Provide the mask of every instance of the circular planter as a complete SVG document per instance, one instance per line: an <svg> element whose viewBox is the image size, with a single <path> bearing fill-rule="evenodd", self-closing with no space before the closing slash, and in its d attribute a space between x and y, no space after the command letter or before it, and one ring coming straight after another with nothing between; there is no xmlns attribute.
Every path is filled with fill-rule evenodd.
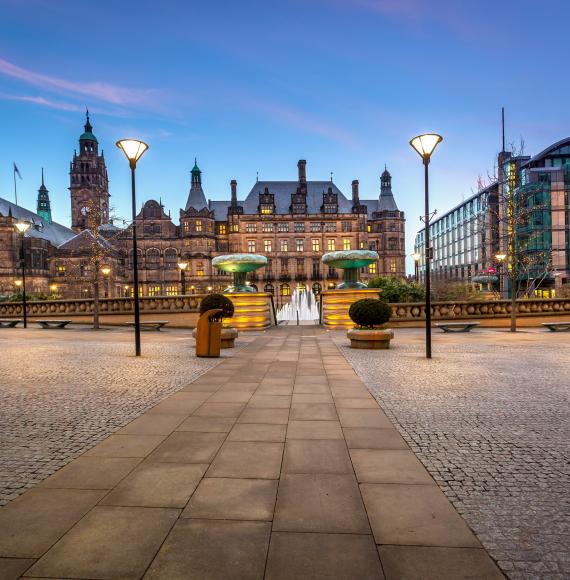
<svg viewBox="0 0 570 580"><path fill-rule="evenodd" d="M223 349L230 348L234 348L235 345L234 342L238 335L238 330L232 327L222 327L221 334L221 348ZM192 335L195 339L196 333L196 328L192 331Z"/></svg>
<svg viewBox="0 0 570 580"><path fill-rule="evenodd" d="M390 341L394 336L392 329L364 329L354 328L347 331L347 338L349 338L351 342L351 348L366 349L389 349L390 345Z"/></svg>

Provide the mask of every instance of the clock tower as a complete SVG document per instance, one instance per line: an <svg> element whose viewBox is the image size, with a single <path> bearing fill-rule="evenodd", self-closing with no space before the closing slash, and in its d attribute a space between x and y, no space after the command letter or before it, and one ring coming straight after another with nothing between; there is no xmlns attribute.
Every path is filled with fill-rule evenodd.
<svg viewBox="0 0 570 580"><path fill-rule="evenodd" d="M89 227L87 216L91 208L96 208L98 226L109 222L109 206L108 177L103 152L99 156L98 149L98 142L93 133L93 129L90 123L89 113L87 110L84 132L79 139L79 153L75 151L70 167L71 216L72 220L72 228L78 232Z"/></svg>

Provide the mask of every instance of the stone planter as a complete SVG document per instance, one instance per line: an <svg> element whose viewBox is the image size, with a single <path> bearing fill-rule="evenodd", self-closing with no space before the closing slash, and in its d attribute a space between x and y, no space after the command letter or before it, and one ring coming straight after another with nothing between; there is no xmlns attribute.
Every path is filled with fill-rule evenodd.
<svg viewBox="0 0 570 580"><path fill-rule="evenodd" d="M353 328L347 331L347 338L349 338L351 342L351 348L366 349L389 349L390 345L390 341L394 336L392 329L367 329Z"/></svg>
<svg viewBox="0 0 570 580"><path fill-rule="evenodd" d="M230 348L234 348L235 345L234 342L238 335L238 330L232 327L222 327L221 334L221 349ZM192 335L195 339L196 333L196 328L192 331Z"/></svg>

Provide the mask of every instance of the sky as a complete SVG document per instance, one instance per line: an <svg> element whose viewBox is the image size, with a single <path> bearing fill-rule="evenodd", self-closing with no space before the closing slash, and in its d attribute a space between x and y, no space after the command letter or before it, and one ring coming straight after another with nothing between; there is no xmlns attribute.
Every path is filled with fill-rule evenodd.
<svg viewBox="0 0 570 580"><path fill-rule="evenodd" d="M430 164L431 205L440 215L476 191L479 178L493 173L494 159L501 146L500 108L505 106L507 142L525 143L525 154L534 154L570 134L569 78L566 71L570 3L565 0L469 1L463 0L215 0L160 1L0 0L0 197L14 200L12 162L16 162L23 178L18 184L19 203L34 210L43 166L55 221L70 224L69 164L83 127L86 106L108 167L112 205L117 216L130 219L130 185L128 163L114 144L117 139L134 136L150 144L137 169L138 202L159 197L176 222L186 200L195 156L198 160L207 199L229 199L231 178L238 180L238 197L245 197L258 177L263 180L296 180L298 159L307 159L307 179L332 179L349 198L351 181L359 178L361 199L377 198L384 164L392 172L395 200L406 215L407 255L411 254L423 207L423 170L419 156L409 147L410 138L424 132L438 132L444 137Z"/></svg>

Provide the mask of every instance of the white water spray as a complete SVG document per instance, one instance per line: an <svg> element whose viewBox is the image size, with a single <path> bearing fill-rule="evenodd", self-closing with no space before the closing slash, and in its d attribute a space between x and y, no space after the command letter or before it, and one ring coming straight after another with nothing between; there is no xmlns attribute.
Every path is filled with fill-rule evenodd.
<svg viewBox="0 0 570 580"><path fill-rule="evenodd" d="M291 302L282 306L277 313L277 319L278 323L288 321L319 321L319 308L313 292L305 290L300 291L296 288L291 297Z"/></svg>

